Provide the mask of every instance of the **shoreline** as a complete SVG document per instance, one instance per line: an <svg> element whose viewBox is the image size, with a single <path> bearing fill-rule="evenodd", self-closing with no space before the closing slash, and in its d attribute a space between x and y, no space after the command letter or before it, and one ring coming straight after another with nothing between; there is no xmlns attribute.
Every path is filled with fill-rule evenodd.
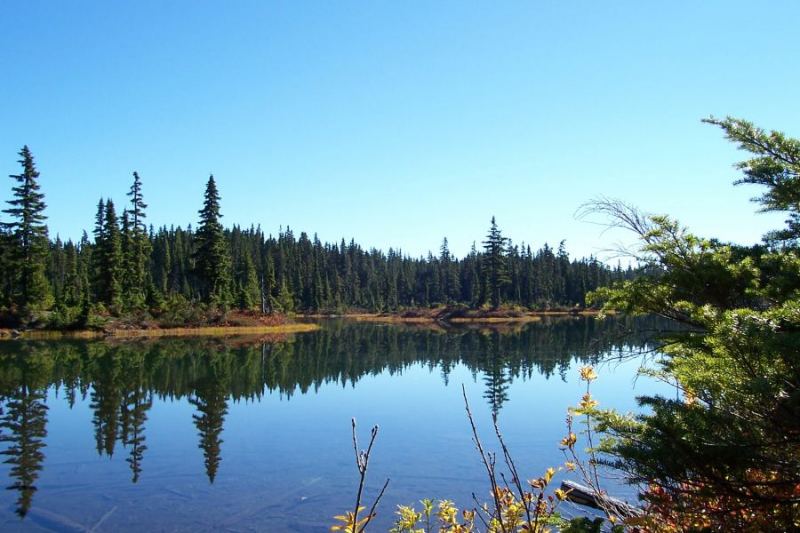
<svg viewBox="0 0 800 533"><path fill-rule="evenodd" d="M529 311L512 314L503 314L509 311L467 311L463 314L448 313L446 309L435 309L431 310L414 310L397 313L355 313L333 314L318 314L304 315L304 318L317 319L341 319L362 322L421 324L441 323L450 324L513 324L537 322L549 317L578 317L599 316L600 310L560 311Z"/></svg>
<svg viewBox="0 0 800 533"><path fill-rule="evenodd" d="M317 324L311 323L294 323L290 324L263 326L215 326L141 329L83 330L28 330L17 332L10 330L0 330L0 341L21 340L99 339L123 339L146 338L175 337L221 337L251 335L289 334L316 331L321 327Z"/></svg>
<svg viewBox="0 0 800 533"><path fill-rule="evenodd" d="M101 339L122 339L176 337L223 337L236 336L304 333L318 330L322 326L314 321L337 319L359 322L367 322L387 324L408 324L428 325L432 324L467 325L515 325L539 322L547 318L562 318L596 316L601 312L592 309L576 311L555 310L549 311L469 310L454 312L446 308L416 309L393 313L369 313L315 314L297 315L298 319L308 321L274 325L238 326L209 326L162 328L114 328L103 330L71 330L37 329L26 330L0 329L0 342L14 340Z"/></svg>

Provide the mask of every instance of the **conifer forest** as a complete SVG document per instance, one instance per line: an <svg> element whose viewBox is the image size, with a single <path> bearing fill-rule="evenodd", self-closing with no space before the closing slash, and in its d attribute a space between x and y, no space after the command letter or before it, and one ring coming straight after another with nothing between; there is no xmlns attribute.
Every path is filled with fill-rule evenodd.
<svg viewBox="0 0 800 533"><path fill-rule="evenodd" d="M473 243L471 250L463 259L452 255L445 237L439 250L424 257L412 257L397 249L363 249L354 239L328 244L304 232L297 235L288 227L273 235L257 227L224 227L221 195L213 175L207 180L197 225L148 226L143 179L134 171L127 199L99 198L91 234L85 231L78 243L48 234L45 199L32 151L25 145L19 153L20 174L10 176L14 183L2 225L2 301L6 322L12 324L48 316L51 326L86 326L91 315L169 315L174 324L192 315L192 306L288 313L342 313L350 311L396 312L403 309L456 304L472 307L511 305L533 310L583 306L586 293L609 283L632 277L632 269L612 268L594 258L570 258L563 241L556 247L545 244L539 248L506 237L493 217L486 235Z"/></svg>

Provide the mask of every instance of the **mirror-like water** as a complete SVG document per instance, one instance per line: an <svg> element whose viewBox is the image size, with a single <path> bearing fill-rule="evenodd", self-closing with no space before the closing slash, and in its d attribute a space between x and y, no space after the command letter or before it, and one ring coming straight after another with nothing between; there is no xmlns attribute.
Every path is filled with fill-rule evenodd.
<svg viewBox="0 0 800 533"><path fill-rule="evenodd" d="M5 531L117 531L126 530L327 531L333 515L352 509L357 483L350 431L350 417L357 418L362 441L366 441L372 424L381 425L370 468L367 495L371 499L386 477L392 478L374 530L387 530L396 505L425 497L448 498L471 507L472 493L489 494L480 459L472 444L460 387L465 384L479 430L492 448L491 413L495 412L521 471L531 478L564 461L557 444L565 432L566 407L576 404L584 389L576 369L588 363L598 364L600 377L592 391L605 407L635 410L635 395L664 390L663 385L635 378L641 359L610 362L620 354L647 348L654 321L574 319L550 320L515 328L445 330L330 321L320 331L287 338L253 339L165 339L154 341L96 342L69 341L0 344L0 484L0 528Z"/></svg>

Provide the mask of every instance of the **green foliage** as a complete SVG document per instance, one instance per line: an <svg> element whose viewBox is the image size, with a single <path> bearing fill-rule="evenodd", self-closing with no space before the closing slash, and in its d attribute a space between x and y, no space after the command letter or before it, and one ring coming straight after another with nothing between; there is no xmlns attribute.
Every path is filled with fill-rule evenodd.
<svg viewBox="0 0 800 533"><path fill-rule="evenodd" d="M160 324L165 327L172 327L198 325L203 322L204 307L191 303L187 298L180 294L172 294L164 300L158 316Z"/></svg>
<svg viewBox="0 0 800 533"><path fill-rule="evenodd" d="M33 157L28 147L24 146L19 153L22 170L21 174L9 176L18 184L12 188L13 199L6 202L11 206L2 211L12 217L12 222L3 223L5 245L4 256L7 279L5 283L6 299L17 305L24 313L44 309L52 305L49 284L45 274L48 251L48 235L44 212L46 205L38 183L39 173L36 169Z"/></svg>
<svg viewBox="0 0 800 533"><path fill-rule="evenodd" d="M72 329L81 326L82 320L81 314L82 310L81 306L73 306L69 307L64 305L60 305L55 307L48 317L47 324L48 329Z"/></svg>
<svg viewBox="0 0 800 533"><path fill-rule="evenodd" d="M240 262L239 279L237 291L239 309L249 310L254 309L261 304L261 294L260 287L253 261L249 254L245 254Z"/></svg>
<svg viewBox="0 0 800 533"><path fill-rule="evenodd" d="M137 172L133 172L134 181L128 194L130 198L131 209L126 213L130 215L130 225L123 224L124 243L123 248L125 277L124 278L125 304L128 309L139 309L144 306L150 280L148 265L151 252L151 245L146 230L144 221L146 217L145 210L147 206L143 200L141 180Z"/></svg>
<svg viewBox="0 0 800 533"><path fill-rule="evenodd" d="M199 211L200 217L200 225L195 236L195 272L200 281L200 293L205 302L224 307L231 302L231 258L227 240L220 220L222 216L220 212L220 197L212 174L207 182L203 208Z"/></svg>
<svg viewBox="0 0 800 533"><path fill-rule="evenodd" d="M501 301L501 290L511 282L508 272L507 255L506 245L509 240L503 236L497 225L494 217L492 217L490 229L485 241L483 242L485 254L482 264L484 270L483 274L485 279L486 290L492 303L493 308L499 308Z"/></svg>
<svg viewBox="0 0 800 533"><path fill-rule="evenodd" d="M753 184L765 187L764 193L753 200L761 204L763 210L788 212L785 229L773 231L766 236L769 241L786 241L796 244L800 235L800 213L798 209L800 205L800 140L789 137L778 131L767 132L745 120L729 117L722 119L711 117L704 122L719 126L725 133L726 137L741 149L752 153L755 157L738 163L737 167L744 175L736 184Z"/></svg>
<svg viewBox="0 0 800 533"><path fill-rule="evenodd" d="M578 517L572 519L567 523L559 528L560 533L599 533L606 531L605 527L607 523L604 519L600 518L591 519L586 517ZM623 533L625 530L624 526L620 525L616 525L609 528L610 533Z"/></svg>
<svg viewBox="0 0 800 533"><path fill-rule="evenodd" d="M491 302L526 309L572 308L582 302L587 291L613 280L632 279L634 270L610 269L593 258L570 260L562 244L556 252L546 244L536 252L529 246L512 246L494 223L483 251L474 246L464 259L454 257L445 238L438 254L416 259L390 248L387 252L359 247L354 241L329 245L303 232L298 237L287 227L275 237L263 233L260 228L222 228L219 195L213 176L208 180L199 228L164 227L147 231L141 177L134 171L127 206L119 217L113 199L100 199L97 206L92 242L86 232L78 243L56 239L48 243L42 213L32 218L44 254L39 256L35 245L30 270L19 267L23 249L15 235L16 222L0 225L0 306L14 325L24 324L56 307L82 307L80 323L86 323L91 305L102 304L105 312L128 322L160 311L163 301L175 295L224 310L231 304L249 310L292 312L400 311L407 308L467 305L477 307ZM34 192L38 190L32 156L24 152L22 176ZM27 311L21 307L22 285L34 287ZM30 206L43 208L41 193L35 192ZM50 325L64 324L63 309ZM20 284L20 275L27 273L28 284Z"/></svg>
<svg viewBox="0 0 800 533"><path fill-rule="evenodd" d="M681 389L681 398L647 397L639 399L648 414L632 419L607 412L603 428L614 440L604 444L615 465L649 488L643 496L649 504L650 515L637 525L668 531L701 528L717 531L793 530L800 527L800 504L796 496L800 482L800 376L800 255L796 246L800 185L796 175L798 142L775 132L767 134L738 119L708 120L724 129L729 138L758 156L739 165L746 177L739 182L766 185L767 192L757 200L768 210L788 210L787 229L769 234L768 242L783 241L780 247L758 245L744 247L696 237L666 216L646 216L623 204L605 201L594 207L636 233L642 243L634 254L645 266L646 275L592 293L589 300L604 300L606 308L636 313L655 313L692 326L690 331L665 338L661 373Z"/></svg>
<svg viewBox="0 0 800 533"><path fill-rule="evenodd" d="M118 313L122 310L123 298L123 278L125 273L124 268L121 230L113 201L109 199L105 202L101 199L98 204L98 212L96 217L95 238L95 249L92 255L94 261L95 277L95 286L94 291L98 302L103 303L112 313Z"/></svg>

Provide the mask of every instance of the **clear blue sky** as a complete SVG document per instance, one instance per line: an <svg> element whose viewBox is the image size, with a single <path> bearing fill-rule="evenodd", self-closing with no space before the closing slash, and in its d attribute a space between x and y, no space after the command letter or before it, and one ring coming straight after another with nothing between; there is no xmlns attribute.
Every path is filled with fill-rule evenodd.
<svg viewBox="0 0 800 533"><path fill-rule="evenodd" d="M730 185L737 175L731 165L744 157L699 119L712 114L745 117L765 127L800 135L798 98L800 2L652 2L284 1L165 1L107 2L5 1L0 6L0 174L17 173L17 150L28 143L37 159L52 233L77 239L82 229L91 230L96 202L101 195L123 203L134 169L142 175L150 224L195 224L206 178L213 171L221 191L226 225L260 223L267 233L287 225L333 241L353 237L365 246L394 247L415 255L437 248L445 235L458 255L483 237L493 214L506 235L538 245L565 240L572 255L590 254L612 243L613 237L572 217L579 204L600 194L622 198L647 210L672 213L698 233L748 243L783 220L779 215L758 215L749 200L758 190ZM5 181L0 197L7 200L12 181Z"/></svg>

